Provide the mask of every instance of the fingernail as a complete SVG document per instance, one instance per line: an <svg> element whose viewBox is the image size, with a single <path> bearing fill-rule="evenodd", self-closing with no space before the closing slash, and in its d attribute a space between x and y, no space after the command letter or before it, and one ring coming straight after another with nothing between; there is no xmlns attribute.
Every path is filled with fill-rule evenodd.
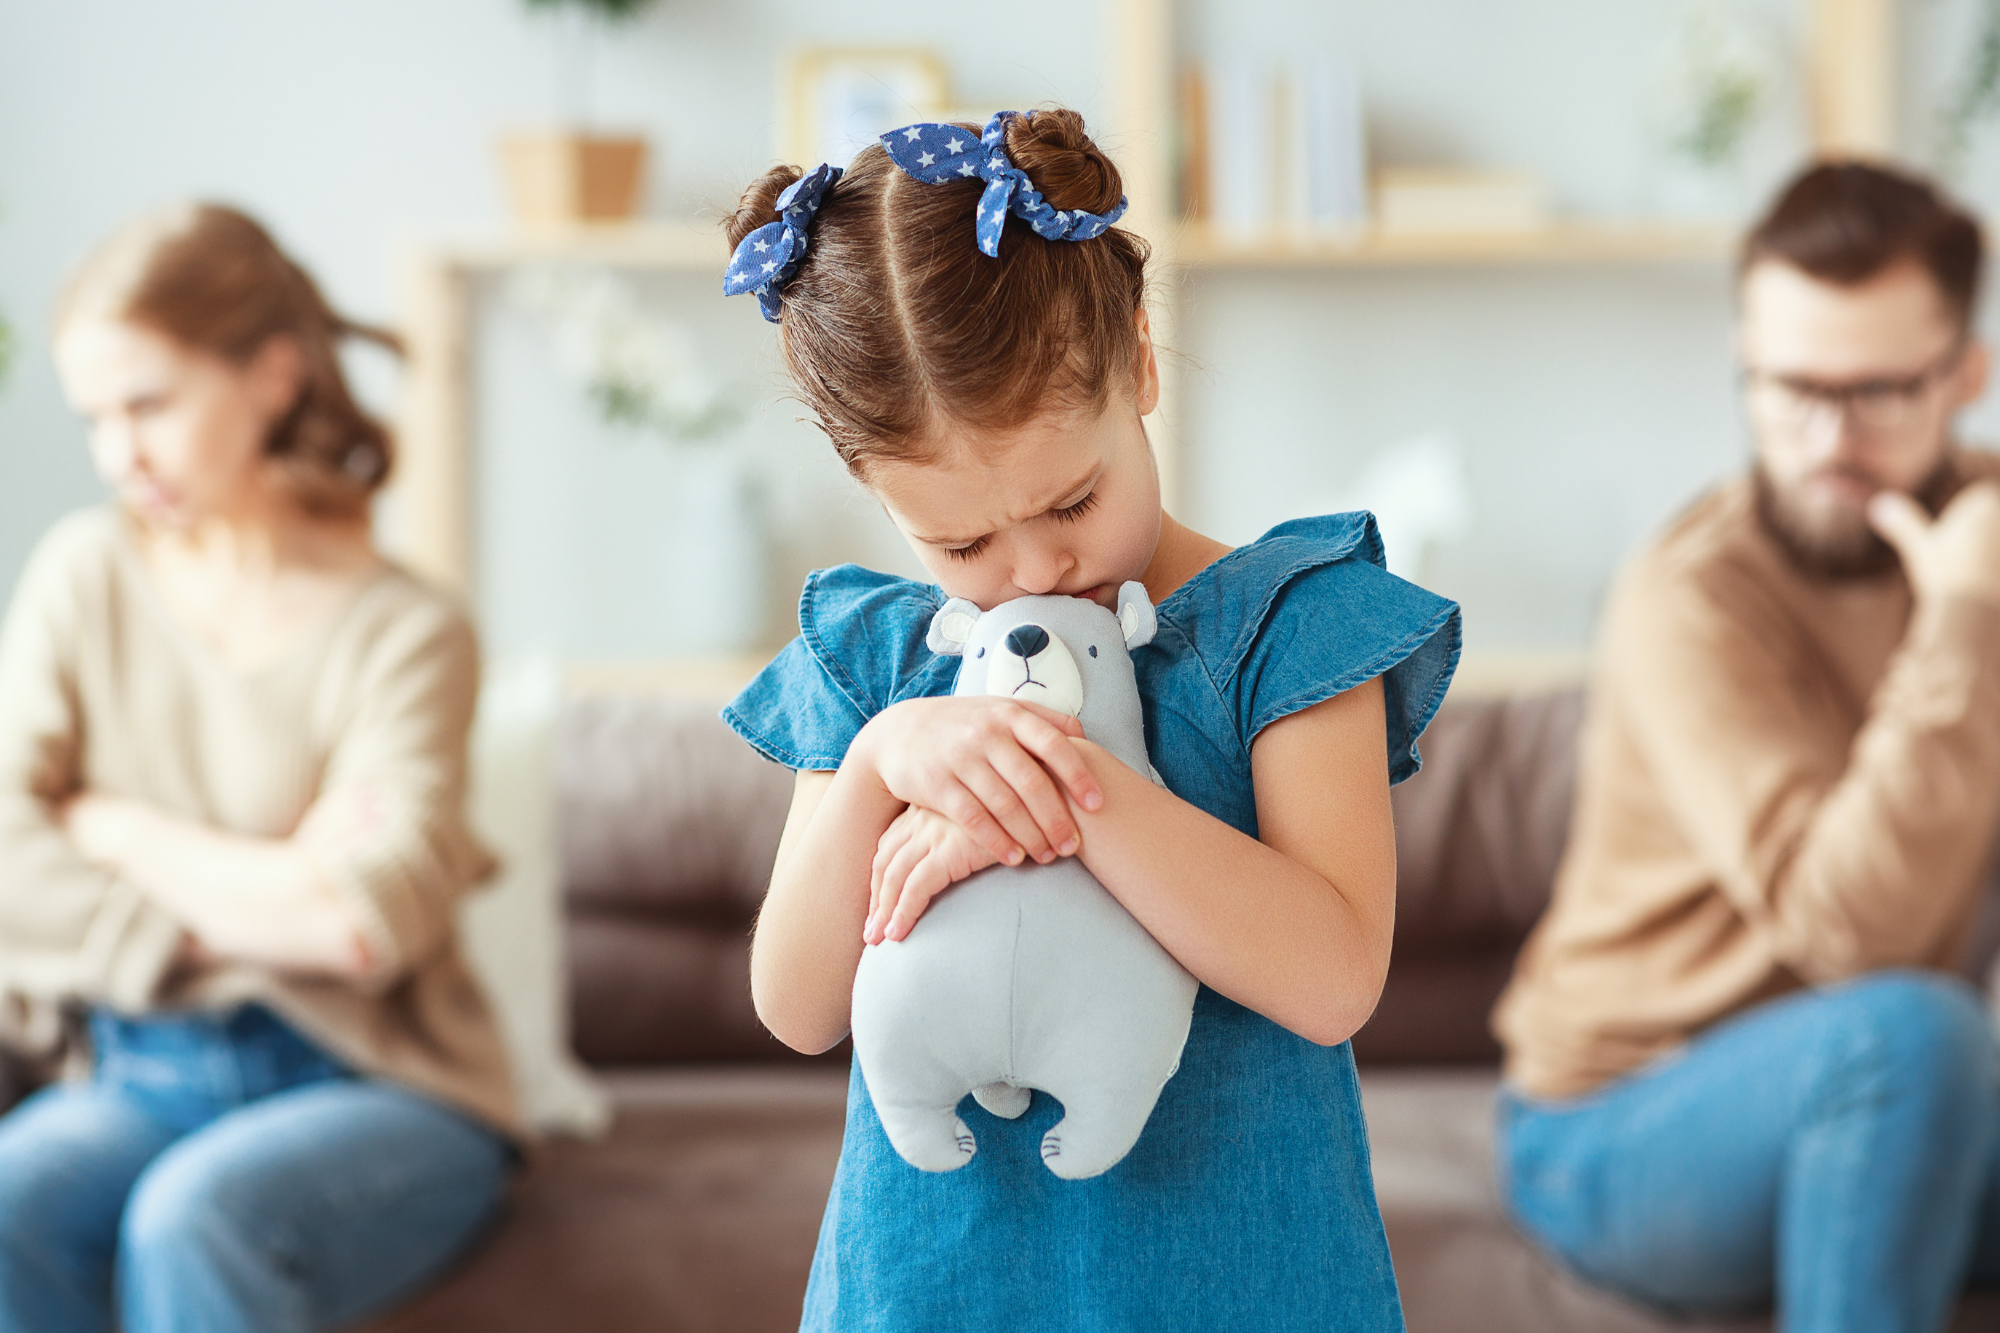
<svg viewBox="0 0 2000 1333"><path fill-rule="evenodd" d="M1037 859L1040 864L1050 864L1056 857L1056 853L1052 852L1045 852L1038 854Z"/></svg>
<svg viewBox="0 0 2000 1333"><path fill-rule="evenodd" d="M1011 866L1016 866L1020 864L1024 858L1024 853L1020 848L1015 848L1008 853L1007 860L1007 864Z"/></svg>
<svg viewBox="0 0 2000 1333"><path fill-rule="evenodd" d="M1093 790L1086 794L1083 801L1084 807L1088 810L1094 811L1100 808L1103 802L1103 798L1101 792Z"/></svg>
<svg viewBox="0 0 2000 1333"><path fill-rule="evenodd" d="M1079 845L1078 841L1073 838L1068 840L1061 846L1060 851L1061 855L1066 856L1074 855Z"/></svg>

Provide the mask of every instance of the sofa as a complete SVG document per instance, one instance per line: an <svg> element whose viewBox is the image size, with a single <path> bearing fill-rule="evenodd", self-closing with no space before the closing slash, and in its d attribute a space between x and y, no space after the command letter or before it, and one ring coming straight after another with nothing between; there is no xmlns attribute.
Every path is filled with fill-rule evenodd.
<svg viewBox="0 0 2000 1333"><path fill-rule="evenodd" d="M597 1333L773 1333L794 1328L843 1126L847 1052L802 1058L759 1028L747 994L747 934L773 859L792 777L757 757L716 719L712 701L635 694L575 696L562 708L556 757L574 1047L610 1095L616 1116L601 1139L545 1143L522 1171L505 1219L447 1279L371 1329L375 1333L584 1329ZM1581 693L1566 688L1532 695L1450 698L1422 742L1424 769L1395 790L1400 892L1392 967L1378 1012L1355 1038L1380 1200L1411 1330L1631 1331L1769 1328L1768 1318L1696 1325L1673 1323L1574 1281L1551 1264L1507 1224L1493 1182L1490 1121L1498 1055L1486 1019L1520 945L1544 906L1567 831ZM1959 1327L1993 1326L2000 1306L1975 1297L1961 1310Z"/></svg>

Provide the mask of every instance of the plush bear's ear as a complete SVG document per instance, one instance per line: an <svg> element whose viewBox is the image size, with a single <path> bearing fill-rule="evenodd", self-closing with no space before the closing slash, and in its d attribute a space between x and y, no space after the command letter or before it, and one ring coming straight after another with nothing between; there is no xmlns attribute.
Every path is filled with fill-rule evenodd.
<svg viewBox="0 0 2000 1333"><path fill-rule="evenodd" d="M943 655L961 655L970 639L982 614L976 605L964 599L952 598L934 614L927 637L927 645L933 652Z"/></svg>
<svg viewBox="0 0 2000 1333"><path fill-rule="evenodd" d="M1127 581L1120 588L1118 618L1127 648L1136 648L1152 642L1157 630L1157 620L1154 608L1142 583L1137 581Z"/></svg>

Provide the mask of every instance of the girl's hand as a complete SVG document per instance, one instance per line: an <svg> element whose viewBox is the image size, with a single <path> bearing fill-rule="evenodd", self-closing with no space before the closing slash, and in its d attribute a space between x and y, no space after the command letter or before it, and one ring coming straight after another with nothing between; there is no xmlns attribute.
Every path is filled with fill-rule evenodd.
<svg viewBox="0 0 2000 1333"><path fill-rule="evenodd" d="M1030 855L1043 864L1078 851L1082 839L1064 792L1083 810L1094 811L1103 803L1100 786L1071 740L1083 736L1078 719L1038 705L994 696L916 698L889 707L866 724L849 750L849 760L868 764L891 796L905 804L939 812L999 862L1014 866Z"/></svg>
<svg viewBox="0 0 2000 1333"><path fill-rule="evenodd" d="M958 825L936 812L912 805L893 822L880 839L871 872L870 906L863 933L864 942L870 945L904 939L933 898L954 883L997 863L993 855Z"/></svg>

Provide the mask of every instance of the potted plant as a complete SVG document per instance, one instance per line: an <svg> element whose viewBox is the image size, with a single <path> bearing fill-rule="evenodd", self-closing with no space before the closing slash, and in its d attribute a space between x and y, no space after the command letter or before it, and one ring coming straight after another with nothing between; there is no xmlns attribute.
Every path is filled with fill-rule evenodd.
<svg viewBox="0 0 2000 1333"><path fill-rule="evenodd" d="M605 134L592 129L591 85L593 48L612 25L629 21L651 6L656 0L525 0L529 10L545 13L558 30L562 126L550 130L514 132L502 136L501 151L515 215L524 224L544 227L629 219L637 213L647 153L646 139L636 134Z"/></svg>

